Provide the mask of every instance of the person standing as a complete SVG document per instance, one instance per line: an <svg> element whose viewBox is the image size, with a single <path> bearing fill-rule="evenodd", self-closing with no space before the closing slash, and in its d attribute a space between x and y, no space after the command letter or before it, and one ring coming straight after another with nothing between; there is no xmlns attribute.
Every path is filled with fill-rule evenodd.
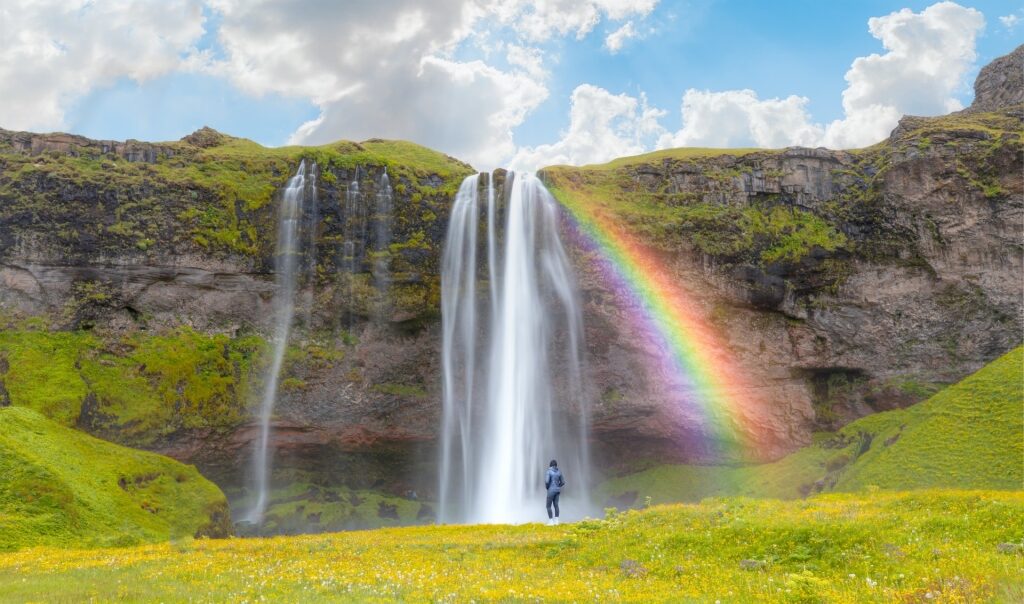
<svg viewBox="0 0 1024 604"><path fill-rule="evenodd" d="M545 487L547 491L546 506L548 517L548 525L555 525L559 524L559 499L562 488L565 486L565 481L563 476L557 465L557 460L551 460L545 476Z"/></svg>

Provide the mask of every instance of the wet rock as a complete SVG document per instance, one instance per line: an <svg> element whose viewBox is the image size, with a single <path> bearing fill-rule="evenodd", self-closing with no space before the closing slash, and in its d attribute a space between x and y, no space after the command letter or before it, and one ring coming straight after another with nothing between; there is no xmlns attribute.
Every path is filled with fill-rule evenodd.
<svg viewBox="0 0 1024 604"><path fill-rule="evenodd" d="M762 561L749 559L745 559L740 561L739 565L742 570L752 571L757 570L763 569L765 567L765 563Z"/></svg>
<svg viewBox="0 0 1024 604"><path fill-rule="evenodd" d="M638 562L627 558L620 563L620 570L624 576L632 578L641 578L647 575L648 569L643 566Z"/></svg>
<svg viewBox="0 0 1024 604"><path fill-rule="evenodd" d="M1005 554L1024 554L1024 544L1018 543L1010 543L1007 542L998 544L996 548L998 552Z"/></svg>
<svg viewBox="0 0 1024 604"><path fill-rule="evenodd" d="M420 505L420 507L417 513L417 521L424 522L432 521L436 519L436 513L433 508L429 505L424 503Z"/></svg>
<svg viewBox="0 0 1024 604"><path fill-rule="evenodd" d="M389 504L385 502L381 501L378 506L377 516L381 518L393 519L398 520L399 516L397 510L397 506L393 504Z"/></svg>

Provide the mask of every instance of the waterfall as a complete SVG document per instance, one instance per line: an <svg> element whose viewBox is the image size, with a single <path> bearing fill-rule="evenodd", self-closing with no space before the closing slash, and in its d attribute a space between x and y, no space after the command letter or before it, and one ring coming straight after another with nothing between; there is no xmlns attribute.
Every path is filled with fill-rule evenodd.
<svg viewBox="0 0 1024 604"><path fill-rule="evenodd" d="M489 174L487 178L486 256L489 304L482 304L477 291L480 176L471 176L462 183L453 205L442 263L442 349L443 397L439 519L443 522L524 522L544 518L542 481L549 459L557 458L573 489L566 491L568 515L580 516L588 512L589 456L587 448L587 408L581 382L582 315L571 264L560 239L558 205L535 176L509 173L505 183L503 231L499 231L497 202Z"/></svg>
<svg viewBox="0 0 1024 604"><path fill-rule="evenodd" d="M386 167L378 183L375 199L374 218L374 227L373 270L374 280L378 294L378 319L386 317L388 313L388 291L390 280L389 265L390 261L391 227L393 208L393 194Z"/></svg>
<svg viewBox="0 0 1024 604"><path fill-rule="evenodd" d="M261 523L268 501L271 462L270 439L270 424L277 393L279 379L295 309L294 302L300 258L302 253L300 225L306 203L316 200L316 164L302 160L295 175L289 179L281 197L277 243L275 254L275 270L276 290L274 300L275 324L272 355L264 380L264 388L260 409L260 430L254 453L254 483L257 499L247 517L249 521L257 524Z"/></svg>
<svg viewBox="0 0 1024 604"><path fill-rule="evenodd" d="M315 175L316 165L313 161L309 176L312 187L312 195L305 195L302 201L302 215L304 219L300 227L302 235L297 252L301 261L301 278L304 285L301 298L302 325L308 330L312 329L312 318L315 295L318 257L317 238L318 226L320 222L320 210L317 196L315 192Z"/></svg>
<svg viewBox="0 0 1024 604"><path fill-rule="evenodd" d="M365 224L360 215L361 208L359 182L359 168L357 167L353 176L346 189L345 196L343 238L343 260L341 264L341 268L347 279L347 296L349 307L346 318L345 329L350 335L354 325L354 310L351 306L354 295L354 281L358 266L358 256L360 247L364 238L360 238L357 243L357 237L362 237L362 233L357 233L357 226L365 228Z"/></svg>

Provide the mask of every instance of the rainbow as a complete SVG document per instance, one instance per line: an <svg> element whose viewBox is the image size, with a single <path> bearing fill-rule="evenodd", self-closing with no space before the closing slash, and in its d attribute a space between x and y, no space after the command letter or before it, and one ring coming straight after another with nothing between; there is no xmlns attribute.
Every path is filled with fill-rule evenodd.
<svg viewBox="0 0 1024 604"><path fill-rule="evenodd" d="M649 369L664 389L665 395L674 398L683 410L702 419L701 431L709 437L703 445L703 452L713 457L723 458L756 454L753 443L741 436L752 432L743 428L759 405L752 397L753 388L744 380L745 372L738 368L697 302L654 252L622 229L597 204L587 204L556 188L553 194L569 218L570 232L585 251L591 252L597 267L627 314L644 347L653 350L660 363Z"/></svg>

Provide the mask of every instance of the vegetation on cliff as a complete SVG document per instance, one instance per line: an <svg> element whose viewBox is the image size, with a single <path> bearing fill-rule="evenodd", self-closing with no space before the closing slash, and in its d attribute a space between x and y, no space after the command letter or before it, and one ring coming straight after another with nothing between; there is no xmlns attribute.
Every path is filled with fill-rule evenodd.
<svg viewBox="0 0 1024 604"><path fill-rule="evenodd" d="M69 599L191 601L394 601L599 601L846 602L941 601L945 602L1018 601L1024 593L1024 497L1021 493L924 491L900 494L829 494L802 501L719 499L696 505L659 506L561 526L442 526L257 539L202 540L110 550L72 551L39 547L0 558L0 599L7 601L64 601Z"/></svg>
<svg viewBox="0 0 1024 604"><path fill-rule="evenodd" d="M203 478L195 468L152 453L137 451L106 442L50 421L29 408L0 408L0 551L39 545L83 547L125 545L204 535L225 536L231 530L226 498L215 485Z"/></svg>
<svg viewBox="0 0 1024 604"><path fill-rule="evenodd" d="M14 226L14 235L53 238L48 243L71 252L88 253L93 245L109 252L141 254L151 250L184 254L189 251L265 256L273 249L273 211L267 211L274 193L284 185L302 158L318 162L325 185L331 186L344 177L343 187L356 177L355 167L362 167L366 178L372 170L387 169L402 192L429 205L445 204L470 166L410 142L375 140L358 143L343 141L317 147L266 147L205 128L179 141L149 144L132 141L123 145L65 135L33 135L0 131L0 222ZM45 224L51 233L39 232Z"/></svg>
<svg viewBox="0 0 1024 604"><path fill-rule="evenodd" d="M891 193L893 174L914 170L915 162L932 161L945 187L997 202L1021 192L1018 175L1022 148L1019 110L1008 109L985 113L962 113L932 118L905 117L891 138L871 147L847 152L818 149L671 149L584 167L554 166L542 171L547 184L562 203L582 205L586 211L605 214L654 247L673 254L688 249L715 259L720 266L751 265L788 278L811 290L832 291L849 275L851 257L887 262L922 263L917 247L923 234L939 232L923 210L903 204Z"/></svg>
<svg viewBox="0 0 1024 604"><path fill-rule="evenodd" d="M795 498L822 491L854 491L870 488L901 490L931 488L992 489L1021 489L1024 485L1024 418L1021 413L1021 403L1024 398L1024 347L1019 347L958 383L909 408L878 413L853 421L835 434L821 434L815 443L771 464L731 467L676 465L659 466L638 473L609 480L600 487L601 495L611 504L635 505L650 497L653 502L696 501L705 497L737 495L760 497Z"/></svg>
<svg viewBox="0 0 1024 604"><path fill-rule="evenodd" d="M234 426L246 418L246 409L255 389L253 366L258 364L265 341L255 336L231 338L220 334L203 334L186 327L158 332L105 333L92 331L52 331L31 323L0 331L0 382L8 404L33 409L64 425L75 426L125 444L144 446L180 429Z"/></svg>

